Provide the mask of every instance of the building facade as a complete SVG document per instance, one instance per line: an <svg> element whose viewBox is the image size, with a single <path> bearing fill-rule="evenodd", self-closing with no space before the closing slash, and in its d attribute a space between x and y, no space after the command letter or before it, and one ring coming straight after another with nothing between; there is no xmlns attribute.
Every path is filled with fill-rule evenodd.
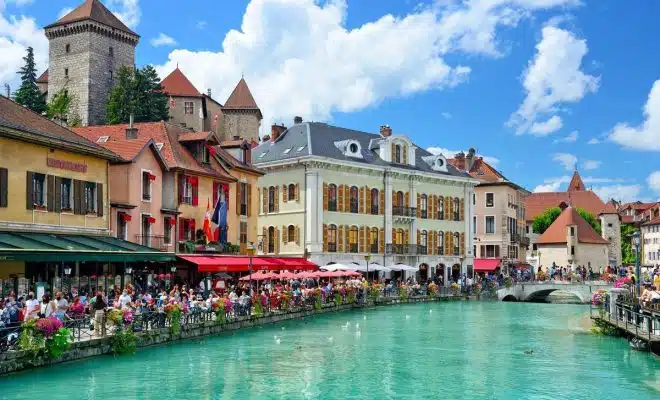
<svg viewBox="0 0 660 400"><path fill-rule="evenodd" d="M641 228L642 240L642 249L640 252L642 256L640 262L645 266L656 266L660 265L660 218L655 218L642 224Z"/></svg>
<svg viewBox="0 0 660 400"><path fill-rule="evenodd" d="M388 266L401 263L418 268L420 280L439 275L447 282L463 273L472 273L473 259L470 223L473 210L470 203L477 181L448 164L444 156L431 154L418 147L406 136L393 134L388 126L381 127L380 134L371 134L319 123L304 123L298 118L291 128L273 126L270 137L253 150L255 165L267 173L260 181L259 248L262 254L301 255L308 254L312 261L322 266L334 263L365 262L365 256L370 255L370 262Z"/></svg>

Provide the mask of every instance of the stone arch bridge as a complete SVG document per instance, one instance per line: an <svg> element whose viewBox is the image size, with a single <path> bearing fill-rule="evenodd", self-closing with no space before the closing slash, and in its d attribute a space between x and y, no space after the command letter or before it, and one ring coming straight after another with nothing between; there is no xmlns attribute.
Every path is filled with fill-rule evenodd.
<svg viewBox="0 0 660 400"><path fill-rule="evenodd" d="M593 293L600 289L610 289L613 285L600 281L595 282L574 283L562 282L539 282L517 283L508 288L502 288L497 291L498 300L503 301L528 301L541 300L545 298L551 293L558 290L566 291L578 297L582 303L590 303Z"/></svg>

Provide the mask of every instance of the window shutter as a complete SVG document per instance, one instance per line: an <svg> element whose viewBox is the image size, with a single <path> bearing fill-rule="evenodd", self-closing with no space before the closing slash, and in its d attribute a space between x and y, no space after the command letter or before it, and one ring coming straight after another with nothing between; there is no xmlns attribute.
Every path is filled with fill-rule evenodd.
<svg viewBox="0 0 660 400"><path fill-rule="evenodd" d="M326 211L328 210L328 200L329 196L328 191L328 185L329 184L325 183L323 185L323 210Z"/></svg>
<svg viewBox="0 0 660 400"><path fill-rule="evenodd" d="M428 219L434 219L435 199L435 195L429 195L427 199L427 205L428 209L427 216Z"/></svg>
<svg viewBox="0 0 660 400"><path fill-rule="evenodd" d="M26 208L29 210L34 209L33 180L34 173L29 171L28 171L26 175Z"/></svg>
<svg viewBox="0 0 660 400"><path fill-rule="evenodd" d="M337 211L340 212L344 212L344 185L339 185L337 188L338 192L337 201Z"/></svg>
<svg viewBox="0 0 660 400"><path fill-rule="evenodd" d="M289 202L288 201L288 188L286 184L283 184L282 187L282 199L283 203Z"/></svg>
<svg viewBox="0 0 660 400"><path fill-rule="evenodd" d="M391 145L391 162L395 162L396 146L393 142Z"/></svg>
<svg viewBox="0 0 660 400"><path fill-rule="evenodd" d="M396 229L393 228L392 231L392 244L401 244L397 242Z"/></svg>
<svg viewBox="0 0 660 400"><path fill-rule="evenodd" d="M421 243L421 232L418 228L416 234L416 244L419 246Z"/></svg>
<svg viewBox="0 0 660 400"><path fill-rule="evenodd" d="M495 258L499 258L500 256L500 247L499 245L495 245L494 247L495 253Z"/></svg>
<svg viewBox="0 0 660 400"><path fill-rule="evenodd" d="M448 196L444 198L444 218L445 220L449 220L450 218L450 205L451 201L449 196Z"/></svg>
<svg viewBox="0 0 660 400"><path fill-rule="evenodd" d="M444 253L448 255L452 254L451 246L452 234L451 232L445 232L444 234L445 240Z"/></svg>
<svg viewBox="0 0 660 400"><path fill-rule="evenodd" d="M295 185L295 201L298 202L299 202L300 198L300 190L299 185L297 182Z"/></svg>
<svg viewBox="0 0 660 400"><path fill-rule="evenodd" d="M240 182L236 182L235 185L236 191L235 189L236 194L236 198L235 205L236 214L240 216L241 214L241 186L242 186Z"/></svg>
<svg viewBox="0 0 660 400"><path fill-rule="evenodd" d="M213 197L212 195L213 201L213 206L214 208L218 201L219 186L219 183L217 182L213 182Z"/></svg>
<svg viewBox="0 0 660 400"><path fill-rule="evenodd" d="M262 212L263 214L267 214L268 212L268 188L264 187L263 189L262 187Z"/></svg>
<svg viewBox="0 0 660 400"><path fill-rule="evenodd" d="M295 229L295 233L294 240L297 245L301 244L300 243L300 231L299 226L296 225Z"/></svg>
<svg viewBox="0 0 660 400"><path fill-rule="evenodd" d="M8 170L5 168L0 168L0 207L8 207Z"/></svg>
<svg viewBox="0 0 660 400"><path fill-rule="evenodd" d="M101 218L104 214L104 201L103 184L101 183L97 183L97 194L96 192L97 198L97 215Z"/></svg>
<svg viewBox="0 0 660 400"><path fill-rule="evenodd" d="M460 233L460 253L461 255L465 255L465 233Z"/></svg>
<svg viewBox="0 0 660 400"><path fill-rule="evenodd" d="M267 254L268 252L268 242L269 244L268 237L268 229L265 225L263 228L262 226L262 235L263 239L262 246L262 253Z"/></svg>
<svg viewBox="0 0 660 400"><path fill-rule="evenodd" d="M406 192L404 198L404 207L410 207L410 193L408 192Z"/></svg>
<svg viewBox="0 0 660 400"><path fill-rule="evenodd" d="M385 195L384 191L380 191L380 200L379 209L380 215L384 215L385 211Z"/></svg>
<svg viewBox="0 0 660 400"><path fill-rule="evenodd" d="M416 210L417 218L420 218L421 216L421 194L417 193Z"/></svg>
<svg viewBox="0 0 660 400"><path fill-rule="evenodd" d="M55 211L55 177L52 175L47 175L46 178L47 193L46 194L46 203L47 211L51 212Z"/></svg>
<svg viewBox="0 0 660 400"><path fill-rule="evenodd" d="M366 198L365 203L365 210L366 214L371 214L372 201L371 190L369 187L365 187L365 194Z"/></svg>
<svg viewBox="0 0 660 400"><path fill-rule="evenodd" d="M392 193L392 206L403 206L397 203L397 198L396 191L393 190Z"/></svg>
<svg viewBox="0 0 660 400"><path fill-rule="evenodd" d="M380 228L379 231L379 253L380 253L384 254L385 250L385 235L384 228Z"/></svg>
<svg viewBox="0 0 660 400"><path fill-rule="evenodd" d="M252 191L252 185L248 183L246 186L247 186L247 216L250 217L251 215L251 211Z"/></svg>
<svg viewBox="0 0 660 400"><path fill-rule="evenodd" d="M199 185L199 177L198 180L193 183L192 186L192 204L193 206L197 206L199 202L198 195L199 195L198 191Z"/></svg>
<svg viewBox="0 0 660 400"><path fill-rule="evenodd" d="M404 243L402 244L410 244L410 232L407 228L404 232Z"/></svg>
<svg viewBox="0 0 660 400"><path fill-rule="evenodd" d="M403 164L407 165L408 163L408 146L404 144L402 147L402 150L401 150L403 154L402 155Z"/></svg>
<svg viewBox="0 0 660 400"><path fill-rule="evenodd" d="M290 242L290 238L288 238L288 230L287 226L282 226L282 242L284 243L288 243L289 240Z"/></svg>
<svg viewBox="0 0 660 400"><path fill-rule="evenodd" d="M183 203L184 199L184 181L185 177L184 174L179 173L177 177L178 179L178 184L177 184L179 203Z"/></svg>
<svg viewBox="0 0 660 400"><path fill-rule="evenodd" d="M61 196L62 196L61 192L62 178L58 177L54 177L54 188L53 192L54 202L54 211L57 212L61 212L62 207L61 200L62 200Z"/></svg>
<svg viewBox="0 0 660 400"><path fill-rule="evenodd" d="M343 252L344 250L344 225L340 225L338 228L338 233L337 248L337 252Z"/></svg>
<svg viewBox="0 0 660 400"><path fill-rule="evenodd" d="M328 226L327 224L323 224L323 252L326 252L327 254L328 248Z"/></svg>
<svg viewBox="0 0 660 400"><path fill-rule="evenodd" d="M430 231L431 241L431 246L429 254L434 255L436 254L437 246L437 232L435 231Z"/></svg>
<svg viewBox="0 0 660 400"><path fill-rule="evenodd" d="M279 212L279 186L275 186L275 189L274 208L275 212Z"/></svg>
<svg viewBox="0 0 660 400"><path fill-rule="evenodd" d="M274 239L275 247L275 254L279 254L280 252L280 235L279 228L275 228L274 230L275 240Z"/></svg>
<svg viewBox="0 0 660 400"><path fill-rule="evenodd" d="M185 223L185 219L183 218L179 218L179 227L178 232L179 230L179 236L178 240L180 241L184 241L185 239L185 231L184 227Z"/></svg>
<svg viewBox="0 0 660 400"><path fill-rule="evenodd" d="M73 203L74 214L81 215L79 214L84 214L82 208L83 188L82 181L77 180L73 180L73 191L74 205Z"/></svg>
<svg viewBox="0 0 660 400"><path fill-rule="evenodd" d="M366 228L364 227L360 227L359 230L359 252L362 253L366 253L366 242L365 244L366 239L365 234Z"/></svg>
<svg viewBox="0 0 660 400"><path fill-rule="evenodd" d="M344 212L349 212L350 210L350 186L348 185L344 185Z"/></svg>
<svg viewBox="0 0 660 400"><path fill-rule="evenodd" d="M459 219L460 221L464 221L464 214L465 204L464 199L460 199Z"/></svg>
<svg viewBox="0 0 660 400"><path fill-rule="evenodd" d="M359 213L365 214L365 189L364 187L360 187L359 192L358 205L359 203Z"/></svg>

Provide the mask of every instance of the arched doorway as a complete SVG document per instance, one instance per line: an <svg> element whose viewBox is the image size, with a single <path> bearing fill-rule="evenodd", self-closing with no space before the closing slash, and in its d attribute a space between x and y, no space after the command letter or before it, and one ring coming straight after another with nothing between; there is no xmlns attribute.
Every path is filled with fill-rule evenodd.
<svg viewBox="0 0 660 400"><path fill-rule="evenodd" d="M453 281L457 281L461 278L460 277L461 268L459 264L455 264L452 266L451 273L451 280Z"/></svg>
<svg viewBox="0 0 660 400"><path fill-rule="evenodd" d="M444 264L441 263L436 265L435 272L434 281L435 281L441 285L444 285L444 281L445 277L444 276L445 270L446 268Z"/></svg>
<svg viewBox="0 0 660 400"><path fill-rule="evenodd" d="M425 282L428 278L429 275L427 274L429 273L427 264L424 263L419 266L418 279L419 277L418 282Z"/></svg>

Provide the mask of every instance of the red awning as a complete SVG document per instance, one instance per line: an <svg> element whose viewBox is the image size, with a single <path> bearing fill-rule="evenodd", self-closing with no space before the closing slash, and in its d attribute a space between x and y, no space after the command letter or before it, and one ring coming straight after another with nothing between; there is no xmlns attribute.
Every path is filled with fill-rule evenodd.
<svg viewBox="0 0 660 400"><path fill-rule="evenodd" d="M179 258L190 263L197 265L199 272L248 272L250 260L248 256L232 256L210 255L180 255ZM311 262L302 258L286 258L264 257L252 257L252 271L266 270L270 271L293 270L317 270L318 266Z"/></svg>
<svg viewBox="0 0 660 400"><path fill-rule="evenodd" d="M475 259L474 262L474 270L477 271L495 271L495 269L499 267L501 260L499 259Z"/></svg>

